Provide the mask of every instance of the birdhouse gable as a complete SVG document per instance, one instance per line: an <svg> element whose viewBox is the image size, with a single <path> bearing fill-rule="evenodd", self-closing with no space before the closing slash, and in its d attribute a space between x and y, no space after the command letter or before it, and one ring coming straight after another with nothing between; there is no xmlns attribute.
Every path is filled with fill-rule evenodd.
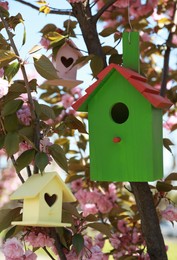
<svg viewBox="0 0 177 260"><path fill-rule="evenodd" d="M88 103L91 97L96 94L99 89L105 84L106 84L107 79L112 76L112 73L116 71L117 73L117 88L119 88L119 84L118 81L121 74L136 90L142 94L145 99L155 107L161 109L165 108L169 108L172 104L167 98L162 97L159 95L159 91L150 86L147 82L146 84L146 78L137 73L136 72L118 65L114 64L111 64L103 70L98 76L98 80L89 87L86 90L86 94L80 99L73 104L73 108L76 110L83 111L88 111ZM111 90L111 85L110 88Z"/></svg>

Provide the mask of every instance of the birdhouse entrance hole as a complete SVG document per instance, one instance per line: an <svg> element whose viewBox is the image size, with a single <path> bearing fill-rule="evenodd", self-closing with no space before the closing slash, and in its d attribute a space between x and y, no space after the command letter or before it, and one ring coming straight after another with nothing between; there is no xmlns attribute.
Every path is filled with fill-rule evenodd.
<svg viewBox="0 0 177 260"><path fill-rule="evenodd" d="M56 194L50 195L47 193L45 193L44 196L44 198L49 207L52 207L54 203L55 203L57 199L57 195Z"/></svg>
<svg viewBox="0 0 177 260"><path fill-rule="evenodd" d="M129 116L129 112L128 107L123 103L119 102L115 104L114 104L111 110L111 116L114 122L120 124L124 123L125 122L126 122Z"/></svg>
<svg viewBox="0 0 177 260"><path fill-rule="evenodd" d="M67 68L71 65L72 65L72 64L74 61L72 57L68 58L67 58L63 56L62 55L61 60L62 64Z"/></svg>

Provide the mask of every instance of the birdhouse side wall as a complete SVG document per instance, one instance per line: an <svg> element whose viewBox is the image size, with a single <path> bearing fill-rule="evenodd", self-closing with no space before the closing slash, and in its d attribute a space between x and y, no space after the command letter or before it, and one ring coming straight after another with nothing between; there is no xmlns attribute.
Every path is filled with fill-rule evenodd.
<svg viewBox="0 0 177 260"><path fill-rule="evenodd" d="M62 186L61 188L58 182L57 177L56 177L52 179L41 191L39 195L39 220L42 221L58 222L61 223L62 203ZM56 195L56 199L55 201L55 197Z"/></svg>
<svg viewBox="0 0 177 260"><path fill-rule="evenodd" d="M162 124L162 120L163 116L162 111L161 109L157 109L153 107L152 106L153 118L153 125L152 129L153 133L153 157L154 171L156 179L161 179L163 176L163 141Z"/></svg>
<svg viewBox="0 0 177 260"><path fill-rule="evenodd" d="M35 222L39 219L39 197L38 195L33 198L25 198L23 204L23 221L32 222L30 221Z"/></svg>
<svg viewBox="0 0 177 260"><path fill-rule="evenodd" d="M152 129L153 121L151 105L119 72L115 71L106 76L99 86L99 90L93 95L88 104L89 131L90 137L91 180L110 181L145 181L154 180L153 146L153 133ZM128 119L123 123L118 123L113 120L112 115L112 108L117 103L125 105L128 109ZM113 141L117 136L122 140L117 143ZM123 111L123 118L126 116Z"/></svg>

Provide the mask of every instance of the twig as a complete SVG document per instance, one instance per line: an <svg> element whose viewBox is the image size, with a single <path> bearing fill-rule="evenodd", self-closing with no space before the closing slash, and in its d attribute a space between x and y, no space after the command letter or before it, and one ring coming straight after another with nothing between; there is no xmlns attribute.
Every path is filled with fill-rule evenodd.
<svg viewBox="0 0 177 260"><path fill-rule="evenodd" d="M18 171L17 174L22 183L25 183L25 181L21 175L20 171L19 173ZM14 166L16 165L16 162L14 156L13 155L10 157Z"/></svg>
<svg viewBox="0 0 177 260"><path fill-rule="evenodd" d="M161 96L165 96L166 92L166 88L168 79L169 66L169 62L171 47L171 45L173 34L172 30L171 30L168 36L166 43L166 48L164 56L164 60L162 76L162 81L161 85L160 94ZM174 2L174 7L173 12L172 19L173 21L175 16L177 5L177 3Z"/></svg>
<svg viewBox="0 0 177 260"><path fill-rule="evenodd" d="M60 241L60 239L57 233L55 228L51 228L51 234L55 242L55 246L57 250L58 254L60 258L60 260L67 260L67 259L63 251L63 249L62 245Z"/></svg>
<svg viewBox="0 0 177 260"><path fill-rule="evenodd" d="M57 14L69 16L67 15L71 14L69 15L73 16L73 12L72 14L71 10L67 9L58 9L50 7L50 9L51 9L49 14ZM39 11L39 7L23 0L13 0L15 1L28 6L38 11Z"/></svg>
<svg viewBox="0 0 177 260"><path fill-rule="evenodd" d="M53 260L55 260L55 259L50 253L45 246L44 248L43 246L43 249L49 257Z"/></svg>
<svg viewBox="0 0 177 260"><path fill-rule="evenodd" d="M4 18L2 13L0 10L0 17L6 31L9 38L9 40L11 44L11 46L19 61L22 73L24 79L25 85L27 91L28 99L30 106L30 110L32 119L34 123L34 134L35 132L34 139L34 143L37 150L39 150L40 138L40 132L39 119L35 112L35 107L34 102L32 98L31 91L27 75L24 64L23 64L18 51L17 49L11 33L9 30L9 27L7 22ZM38 170L35 164L34 169L34 173L38 173Z"/></svg>
<svg viewBox="0 0 177 260"><path fill-rule="evenodd" d="M97 22L97 21L106 10L118 0L110 0L108 1L107 1L105 5L94 15L92 19L94 21L92 22Z"/></svg>

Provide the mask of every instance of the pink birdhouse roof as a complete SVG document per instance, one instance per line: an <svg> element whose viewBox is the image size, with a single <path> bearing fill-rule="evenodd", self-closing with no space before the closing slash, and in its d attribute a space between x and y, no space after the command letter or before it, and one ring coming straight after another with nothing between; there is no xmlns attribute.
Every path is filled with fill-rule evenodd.
<svg viewBox="0 0 177 260"><path fill-rule="evenodd" d="M146 82L146 78L142 76L136 72L122 66L114 64L111 64L98 74L98 80L86 89L86 94L78 100L72 105L75 110L79 110L80 107L87 101L89 97L100 84L105 77L113 70L115 70L121 74L134 88L138 91L155 107L160 109L169 108L172 104L170 100L169 100L165 97L160 96L159 91L151 86Z"/></svg>

